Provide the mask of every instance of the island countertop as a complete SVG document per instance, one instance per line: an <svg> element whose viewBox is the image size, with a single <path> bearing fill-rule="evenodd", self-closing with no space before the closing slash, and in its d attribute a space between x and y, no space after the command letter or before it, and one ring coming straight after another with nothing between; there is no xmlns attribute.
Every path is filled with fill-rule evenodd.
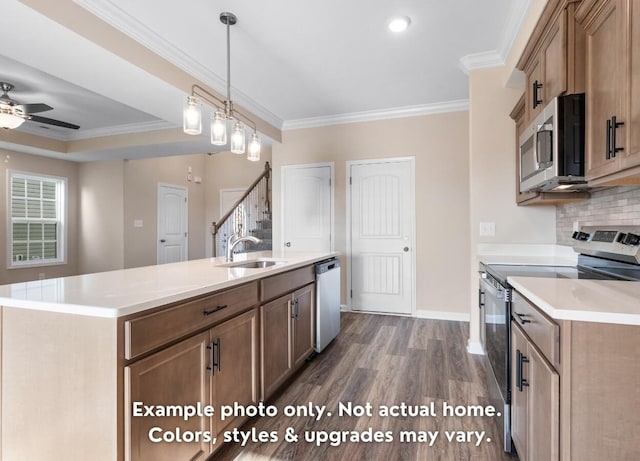
<svg viewBox="0 0 640 461"><path fill-rule="evenodd" d="M549 316L555 319L629 325L640 325L640 282L599 280L545 278L527 277L509 277L508 281L511 286Z"/></svg>
<svg viewBox="0 0 640 461"><path fill-rule="evenodd" d="M212 258L73 276L17 283L0 286L0 306L100 317L115 318L227 288L315 263L336 256L336 252L286 252L280 253L267 251L236 255L236 261L264 258L278 259L280 263L266 268L252 269L221 266L226 263L223 257Z"/></svg>

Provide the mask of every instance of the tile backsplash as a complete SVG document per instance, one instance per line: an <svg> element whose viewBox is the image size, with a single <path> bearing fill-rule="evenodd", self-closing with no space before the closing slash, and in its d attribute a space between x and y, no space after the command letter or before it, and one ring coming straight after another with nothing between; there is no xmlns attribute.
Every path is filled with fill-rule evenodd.
<svg viewBox="0 0 640 461"><path fill-rule="evenodd" d="M615 187L592 192L590 199L556 206L556 240L558 244L571 244L571 238L574 222L579 222L580 226L587 225L640 225L640 186L631 187Z"/></svg>

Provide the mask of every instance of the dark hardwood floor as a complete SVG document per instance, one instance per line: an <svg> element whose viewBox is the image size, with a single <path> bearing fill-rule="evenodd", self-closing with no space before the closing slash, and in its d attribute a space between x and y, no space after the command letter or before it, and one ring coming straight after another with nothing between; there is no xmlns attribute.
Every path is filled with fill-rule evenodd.
<svg viewBox="0 0 640 461"><path fill-rule="evenodd" d="M485 384L485 368L483 358L466 353L468 323L430 320L392 316L346 313L342 317L342 331L329 347L304 367L285 390L269 403L278 406L279 416L255 418L243 426L242 431L277 431L279 441L262 443L230 444L215 456L215 460L368 460L474 460L493 461L518 459L502 453L497 419L493 417L446 417L442 415L444 402L453 405L489 405ZM323 443L306 442L304 434L329 437L329 432L344 431L350 437L353 431L362 434L370 429L391 434L393 442L351 442L349 438L338 446L331 446L331 438ZM433 402L437 416L379 416L378 407L403 404L429 407ZM287 405L309 406L309 401L314 405L326 405L332 416L324 416L318 420L314 417L288 417L280 414ZM371 404L372 416L339 416L339 402L360 405ZM432 447L428 441L403 442L399 440L402 431L412 431L429 439L429 432L439 432ZM283 437L290 426L300 439L297 443L286 442ZM476 446L476 432L485 431L484 440ZM471 434L470 442L455 441L462 434ZM453 442L447 440L446 433L456 431Z"/></svg>

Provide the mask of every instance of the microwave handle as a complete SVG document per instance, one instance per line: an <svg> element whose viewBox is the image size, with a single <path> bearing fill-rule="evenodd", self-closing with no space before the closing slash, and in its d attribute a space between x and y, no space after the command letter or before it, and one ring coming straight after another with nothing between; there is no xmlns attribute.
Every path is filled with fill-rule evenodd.
<svg viewBox="0 0 640 461"><path fill-rule="evenodd" d="M536 168L540 168L540 158L538 148L537 149L538 143L538 136L540 133L553 132L553 125L550 123L540 124L536 125L535 140L534 147L536 163Z"/></svg>

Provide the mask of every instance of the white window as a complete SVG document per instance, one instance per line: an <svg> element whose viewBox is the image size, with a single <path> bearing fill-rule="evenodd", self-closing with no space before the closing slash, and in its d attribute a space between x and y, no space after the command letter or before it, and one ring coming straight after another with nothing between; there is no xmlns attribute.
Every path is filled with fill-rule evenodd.
<svg viewBox="0 0 640 461"><path fill-rule="evenodd" d="M65 262L65 247L64 243L66 218L65 208L66 196L66 179L62 178L25 173L9 172L10 197L9 250L10 260L9 267L17 267L61 263Z"/></svg>

